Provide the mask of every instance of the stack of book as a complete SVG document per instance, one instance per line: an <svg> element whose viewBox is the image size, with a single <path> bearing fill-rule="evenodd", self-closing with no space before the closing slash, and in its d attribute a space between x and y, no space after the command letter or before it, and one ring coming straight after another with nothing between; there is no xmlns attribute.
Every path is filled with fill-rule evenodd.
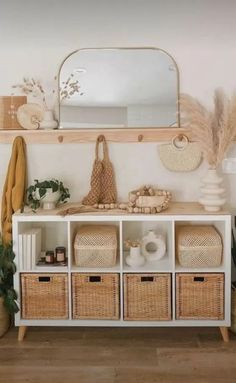
<svg viewBox="0 0 236 383"><path fill-rule="evenodd" d="M37 264L39 259L40 259L41 249L41 245L42 229L40 228L32 228L28 230L26 230L20 234L19 233L19 238L18 242L19 246L18 252L19 260L19 266L21 270L30 270L34 269Z"/></svg>

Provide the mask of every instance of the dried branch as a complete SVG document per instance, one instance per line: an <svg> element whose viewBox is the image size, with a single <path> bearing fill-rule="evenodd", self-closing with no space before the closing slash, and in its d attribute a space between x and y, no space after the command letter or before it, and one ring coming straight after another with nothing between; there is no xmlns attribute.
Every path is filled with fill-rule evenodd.
<svg viewBox="0 0 236 383"><path fill-rule="evenodd" d="M23 83L20 84L16 84L11 87L15 89L18 88L19 88L22 94L29 95L30 93L33 97L37 98L39 97L43 103L44 107L48 108L47 107L46 100L46 95L45 91L42 86L39 80L35 80L34 78L28 79L30 78L23 78Z"/></svg>

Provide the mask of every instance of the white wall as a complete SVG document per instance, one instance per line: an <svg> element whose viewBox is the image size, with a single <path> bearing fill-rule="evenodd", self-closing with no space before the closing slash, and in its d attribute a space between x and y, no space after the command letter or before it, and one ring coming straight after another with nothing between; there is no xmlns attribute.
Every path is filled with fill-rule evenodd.
<svg viewBox="0 0 236 383"><path fill-rule="evenodd" d="M177 1L145 0L74 0L39 0L0 0L0 95L11 94L11 85L22 80L22 76L32 76L40 78L49 85L57 71L60 63L67 54L76 49L86 47L151 46L156 46L164 49L171 53L179 66L181 91L189 93L210 105L214 88L222 85L228 93L235 89L236 52L235 47L236 25L235 21L236 5L235 0L200 0L196 1L182 0ZM204 164L195 172L182 175L170 173L162 167L157 154L157 143L141 144L110 144L110 154L116 170L119 196L122 200L126 199L128 191L145 183L155 184L173 191L176 200L194 200L198 197L199 181L205 170ZM29 183L35 178L60 177L71 187L73 200L78 200L87 192L94 153L94 144L79 144L75 145L28 145ZM5 176L11 149L9 145L0 145L0 183L2 187ZM226 181L231 206L236 204L236 195L235 176L227 176Z"/></svg>

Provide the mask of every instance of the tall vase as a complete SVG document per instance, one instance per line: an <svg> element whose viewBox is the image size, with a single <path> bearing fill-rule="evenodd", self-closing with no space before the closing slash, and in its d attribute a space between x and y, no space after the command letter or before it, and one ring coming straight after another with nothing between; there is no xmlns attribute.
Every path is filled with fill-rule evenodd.
<svg viewBox="0 0 236 383"><path fill-rule="evenodd" d="M58 126L58 121L56 121L54 117L54 113L53 110L47 109L44 112L44 116L42 121L40 123L40 128L43 129L56 129Z"/></svg>
<svg viewBox="0 0 236 383"><path fill-rule="evenodd" d="M201 193L201 196L199 200L199 203L203 205L205 210L211 212L216 212L222 209L220 208L225 204L226 200L224 197L225 188L222 186L223 178L219 176L216 169L208 169L207 173L201 180L202 185L200 189Z"/></svg>

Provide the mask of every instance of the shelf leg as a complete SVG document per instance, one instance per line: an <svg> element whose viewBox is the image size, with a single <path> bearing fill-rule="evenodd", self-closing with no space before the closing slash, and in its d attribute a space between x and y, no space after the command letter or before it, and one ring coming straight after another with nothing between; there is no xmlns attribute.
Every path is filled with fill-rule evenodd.
<svg viewBox="0 0 236 383"><path fill-rule="evenodd" d="M27 326L19 326L18 333L18 341L23 341L24 338L27 330Z"/></svg>
<svg viewBox="0 0 236 383"><path fill-rule="evenodd" d="M220 331L224 342L229 342L229 334L228 327L220 327Z"/></svg>

